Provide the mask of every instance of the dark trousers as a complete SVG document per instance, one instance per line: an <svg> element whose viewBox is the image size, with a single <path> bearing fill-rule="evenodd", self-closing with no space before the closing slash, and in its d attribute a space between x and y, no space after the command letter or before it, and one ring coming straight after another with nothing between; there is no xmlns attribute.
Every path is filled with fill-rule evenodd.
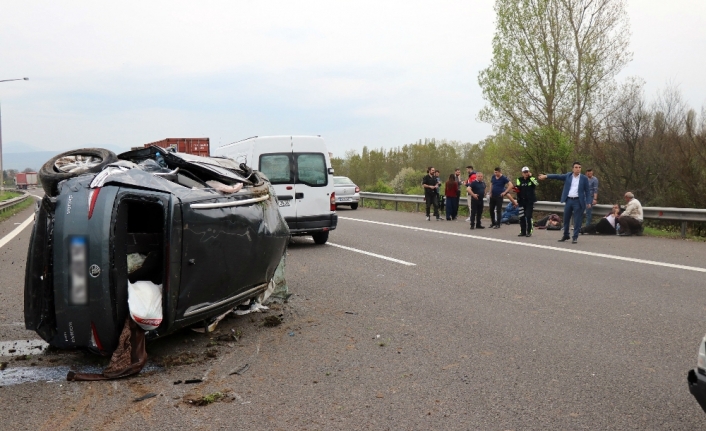
<svg viewBox="0 0 706 431"><path fill-rule="evenodd" d="M445 204L446 212L446 218L447 220L451 220L454 216L453 215L454 201L455 197L448 197L447 195L446 200L446 206Z"/></svg>
<svg viewBox="0 0 706 431"><path fill-rule="evenodd" d="M642 222L634 218L627 216L622 216L618 218L618 222L620 225L620 233L628 233L635 234L641 232Z"/></svg>
<svg viewBox="0 0 706 431"><path fill-rule="evenodd" d="M492 195L489 199L489 209L490 213L491 225L500 225L500 221L502 217L503 196L499 196L493 197Z"/></svg>
<svg viewBox="0 0 706 431"><path fill-rule="evenodd" d="M597 224L592 224L585 226L581 228L581 233L586 234L615 235L616 231L615 229L606 218L602 218Z"/></svg>
<svg viewBox="0 0 706 431"><path fill-rule="evenodd" d="M439 214L438 195L435 193L425 193L426 212L426 216L430 218L430 206L434 205L433 206L434 210L434 216L439 218Z"/></svg>
<svg viewBox="0 0 706 431"><path fill-rule="evenodd" d="M452 210L452 219L456 219L458 215L458 211L459 207L460 197L454 197L452 201L453 201Z"/></svg>
<svg viewBox="0 0 706 431"><path fill-rule="evenodd" d="M533 207L533 203L531 202L529 203L524 203L520 206L524 209L524 213L520 220L521 234L528 234L532 233L533 229L532 223Z"/></svg>
<svg viewBox="0 0 706 431"><path fill-rule="evenodd" d="M570 238L569 232L572 219L573 217L574 225L573 239L576 240L578 237L580 232L581 224L583 218L582 216L585 208L582 209L578 198L573 199L567 198L565 205L563 217L564 229L563 238Z"/></svg>
<svg viewBox="0 0 706 431"><path fill-rule="evenodd" d="M481 199L473 199L469 197L471 204L470 225L477 227L481 226L481 222L482 214L484 206L484 201Z"/></svg>

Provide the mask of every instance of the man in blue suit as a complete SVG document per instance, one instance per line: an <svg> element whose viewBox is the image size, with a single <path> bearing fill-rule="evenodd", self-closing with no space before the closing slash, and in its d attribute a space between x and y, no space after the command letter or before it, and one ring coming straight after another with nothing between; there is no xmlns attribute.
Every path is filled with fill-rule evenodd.
<svg viewBox="0 0 706 431"><path fill-rule="evenodd" d="M573 215L574 223L574 229L573 233L572 244L576 244L580 232L582 217L585 210L591 207L593 200L590 190L588 178L581 174L581 164L578 162L574 162L572 172L565 174L551 174L547 175L543 174L538 176L538 180L552 179L564 181L564 186L561 198L561 202L565 204L563 220L564 222L564 232L562 237L558 242L563 242L569 239L569 226Z"/></svg>

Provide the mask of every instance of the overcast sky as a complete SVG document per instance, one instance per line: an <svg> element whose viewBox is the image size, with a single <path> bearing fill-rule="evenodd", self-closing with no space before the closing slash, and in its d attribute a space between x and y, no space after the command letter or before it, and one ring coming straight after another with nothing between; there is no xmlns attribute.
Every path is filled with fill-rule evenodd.
<svg viewBox="0 0 706 431"><path fill-rule="evenodd" d="M255 135L290 134L321 134L335 156L364 146L394 148L427 137L475 143L493 132L490 126L475 119L484 103L477 82L478 72L490 64L494 17L492 0L413 2L358 1L354 2L260 1L160 2L3 2L0 18L0 80L28 76L30 81L0 83L3 141L13 148L62 149L106 145L128 148L168 137L210 137L212 147ZM678 84L688 102L696 108L706 104L706 0L629 0L628 12L631 20L633 61L620 76L638 75L646 80L649 97L669 83Z"/></svg>

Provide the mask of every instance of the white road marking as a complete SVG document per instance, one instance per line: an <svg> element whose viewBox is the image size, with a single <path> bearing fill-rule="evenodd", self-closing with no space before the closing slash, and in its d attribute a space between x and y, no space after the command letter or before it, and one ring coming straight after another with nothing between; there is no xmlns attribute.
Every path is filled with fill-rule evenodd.
<svg viewBox="0 0 706 431"><path fill-rule="evenodd" d="M362 250L328 242L325 244L332 246L351 251L382 259L401 264L408 266L416 266L416 264L393 258L373 253Z"/></svg>
<svg viewBox="0 0 706 431"><path fill-rule="evenodd" d="M339 220L341 219L400 228L425 232L454 236L471 238L485 241L501 243L563 252L596 257L644 264L706 273L706 268L666 263L649 260L612 255L572 249L515 241L451 232L416 227L397 224L339 216Z"/></svg>
<svg viewBox="0 0 706 431"><path fill-rule="evenodd" d="M34 214L23 222L16 228L0 240L0 249L4 246L20 233L23 230L29 225L33 223L34 219ZM35 195L30 194L33 198L42 199Z"/></svg>
<svg viewBox="0 0 706 431"><path fill-rule="evenodd" d="M28 226L34 222L34 214L13 230L0 240L0 248L1 248L11 241L15 237L23 230Z"/></svg>
<svg viewBox="0 0 706 431"><path fill-rule="evenodd" d="M351 251L386 260L401 264L408 266L416 266L415 263L408 262L401 260L385 256L362 250L328 242L324 245L332 246ZM300 238L303 239L308 239L306 238Z"/></svg>

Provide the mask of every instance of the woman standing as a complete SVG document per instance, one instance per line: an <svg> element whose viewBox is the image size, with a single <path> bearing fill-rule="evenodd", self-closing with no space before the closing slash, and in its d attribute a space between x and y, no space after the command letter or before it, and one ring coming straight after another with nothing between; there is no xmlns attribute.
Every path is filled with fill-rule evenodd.
<svg viewBox="0 0 706 431"><path fill-rule="evenodd" d="M448 179L445 184L446 210L446 221L451 220L456 218L453 210L454 206L454 202L459 195L458 183L454 174L450 174Z"/></svg>

